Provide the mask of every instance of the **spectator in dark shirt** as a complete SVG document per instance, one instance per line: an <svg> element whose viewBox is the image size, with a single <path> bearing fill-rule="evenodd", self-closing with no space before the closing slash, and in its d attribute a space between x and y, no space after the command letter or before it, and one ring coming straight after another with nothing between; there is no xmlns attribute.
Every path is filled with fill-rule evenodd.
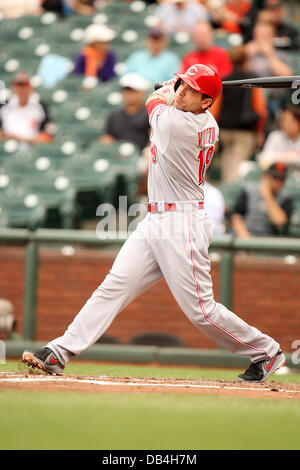
<svg viewBox="0 0 300 470"><path fill-rule="evenodd" d="M54 124L50 120L46 106L40 100L39 95L35 93L31 85L29 76L22 70L15 77L12 83L12 94L7 104L3 105L0 110L0 138L4 140L12 139L29 144L48 143L52 141L55 128Z"/></svg>
<svg viewBox="0 0 300 470"><path fill-rule="evenodd" d="M254 236L272 236L276 235L287 228L292 211L292 198L283 188L287 172L287 166L282 163L273 163L263 175L261 181L250 181L245 184L237 201L232 219L232 223L234 231L238 237L247 238Z"/></svg>
<svg viewBox="0 0 300 470"><path fill-rule="evenodd" d="M118 140L125 140L130 141L137 145L142 150L147 146L149 139L149 121L145 105L145 93L149 88L149 82L143 78L136 74L126 74L120 80L120 86L122 87L123 101L124 105L123 108L111 111L107 119L104 133L100 138L100 142L106 144L110 144Z"/></svg>
<svg viewBox="0 0 300 470"><path fill-rule="evenodd" d="M92 24L86 29L85 36L85 43L86 45L77 56L73 73L88 76L98 77L99 81L105 82L117 76L114 69L117 62L117 57L115 52L110 48L110 42L115 38L116 34L113 30L102 24Z"/></svg>
<svg viewBox="0 0 300 470"><path fill-rule="evenodd" d="M61 17L64 17L64 4L63 0L41 0L41 8L44 10L42 11L50 12L48 11L55 13Z"/></svg>
<svg viewBox="0 0 300 470"><path fill-rule="evenodd" d="M284 3L280 0L264 0L259 7L253 3L252 7L244 17L242 23L242 29L244 42L247 42L253 38L253 33L254 27L257 21L269 22L274 26L275 30L274 45L277 49L298 50L300 46L300 40L299 33L295 27L285 21L286 11Z"/></svg>
<svg viewBox="0 0 300 470"><path fill-rule="evenodd" d="M275 28L275 48L294 50L298 50L300 46L299 33L297 29L289 23L285 21L286 11L284 3L280 0L266 0L264 9L268 14L268 20L272 23Z"/></svg>

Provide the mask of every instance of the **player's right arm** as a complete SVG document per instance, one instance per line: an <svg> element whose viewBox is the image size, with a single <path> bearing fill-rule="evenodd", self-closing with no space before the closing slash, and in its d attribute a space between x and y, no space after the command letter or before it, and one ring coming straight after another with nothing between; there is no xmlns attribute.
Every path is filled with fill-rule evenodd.
<svg viewBox="0 0 300 470"><path fill-rule="evenodd" d="M146 103L146 108L149 116L149 120L150 120L152 113L155 108L155 107L163 105L171 106L173 104L175 96L174 83L174 81L170 82L170 83L160 88L150 95Z"/></svg>

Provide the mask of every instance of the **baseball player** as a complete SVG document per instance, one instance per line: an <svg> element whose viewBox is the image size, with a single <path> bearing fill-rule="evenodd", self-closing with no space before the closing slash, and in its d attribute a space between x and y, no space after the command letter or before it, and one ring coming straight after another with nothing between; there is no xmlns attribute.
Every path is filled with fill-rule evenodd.
<svg viewBox="0 0 300 470"><path fill-rule="evenodd" d="M138 296L164 277L175 299L185 314L195 326L219 345L237 354L250 357L251 363L248 369L237 379L248 382L261 382L282 365L285 359L279 345L275 340L246 323L220 303L214 302L208 248L211 241L211 223L203 208L203 189L205 174L213 155L219 132L218 125L208 109L223 89L221 78L209 67L198 64L192 66L183 74L176 74L176 79L153 93L146 103L151 129L151 154L148 179L148 214L122 246L109 273L101 284L94 292L62 336L48 343L45 348L35 353L24 351L22 361L51 374L62 374L65 366L72 356L80 354L97 340L106 330L119 312Z"/></svg>

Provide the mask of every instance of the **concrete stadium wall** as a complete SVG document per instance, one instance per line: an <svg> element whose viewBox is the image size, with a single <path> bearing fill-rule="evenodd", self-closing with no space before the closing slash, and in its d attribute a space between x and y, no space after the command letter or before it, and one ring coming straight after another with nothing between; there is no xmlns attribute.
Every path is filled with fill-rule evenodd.
<svg viewBox="0 0 300 470"><path fill-rule="evenodd" d="M285 351L292 351L292 342L300 338L300 262L288 266L280 258L244 256L240 255L235 258L235 268L233 282L233 310L246 321L278 340ZM37 323L36 340L47 341L61 335L96 287L102 282L111 267L117 251L91 250L77 249L74 256L65 256L57 249L40 248L40 259L37 298ZM158 331L174 334L183 340L188 348L216 348L215 344L202 334L191 324L180 310L168 289L166 283L162 280L128 306L115 320L106 333L118 337L122 344L127 344L132 336L149 331ZM6 247L2 245L0 249L0 297L8 299L14 304L18 332L22 333L22 313L24 282L24 258L25 252L23 247ZM219 281L219 262L212 262L212 275L214 283L215 297L218 301Z"/></svg>

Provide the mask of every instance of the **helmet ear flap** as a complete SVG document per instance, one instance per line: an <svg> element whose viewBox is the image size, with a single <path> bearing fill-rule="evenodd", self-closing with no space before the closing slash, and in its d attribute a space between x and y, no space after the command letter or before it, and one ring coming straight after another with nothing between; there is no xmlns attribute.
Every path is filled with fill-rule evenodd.
<svg viewBox="0 0 300 470"><path fill-rule="evenodd" d="M182 81L181 78L177 78L179 79L175 82L174 89L175 93L176 92Z"/></svg>

